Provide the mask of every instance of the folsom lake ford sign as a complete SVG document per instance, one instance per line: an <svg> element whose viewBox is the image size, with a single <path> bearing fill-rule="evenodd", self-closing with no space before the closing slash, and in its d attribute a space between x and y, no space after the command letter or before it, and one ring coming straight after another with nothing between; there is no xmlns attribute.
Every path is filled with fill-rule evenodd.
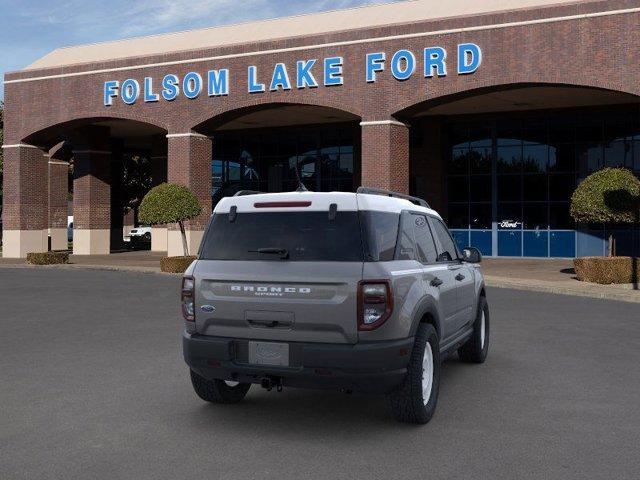
<svg viewBox="0 0 640 480"><path fill-rule="evenodd" d="M190 71L181 78L177 74L169 73L160 78L146 77L142 79L129 78L124 80L111 80L104 82L103 96L104 106L111 106L118 97L125 105L132 105L138 102L150 103L162 101L172 101L182 95L189 99L195 99L202 95L216 97L229 95L231 90L229 69L217 69L204 72ZM321 59L297 60L295 67L289 70L284 63L276 63L270 71L261 71L255 66L248 66L246 74L246 85L239 85L249 93L258 94L268 91L285 91L297 89L339 86L344 84L344 69L352 67L340 55ZM416 74L418 62L415 52L401 48L388 59L385 52L367 53L364 60L365 72L364 82L375 83L387 68L397 81L407 80ZM448 76L447 50L438 46L424 48L421 54L421 75L425 78ZM462 43L457 46L456 70L458 75L473 74L482 64L482 52L479 46L473 43Z"/></svg>

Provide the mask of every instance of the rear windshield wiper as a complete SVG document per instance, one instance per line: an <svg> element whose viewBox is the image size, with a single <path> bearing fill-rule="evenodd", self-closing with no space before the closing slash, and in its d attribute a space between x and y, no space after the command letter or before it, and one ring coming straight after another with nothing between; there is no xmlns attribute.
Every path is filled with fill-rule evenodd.
<svg viewBox="0 0 640 480"><path fill-rule="evenodd" d="M279 255L281 259L289 259L289 254L288 250L283 248L278 248L270 247L268 248L260 248L256 250L249 250L250 254L251 253L270 254Z"/></svg>

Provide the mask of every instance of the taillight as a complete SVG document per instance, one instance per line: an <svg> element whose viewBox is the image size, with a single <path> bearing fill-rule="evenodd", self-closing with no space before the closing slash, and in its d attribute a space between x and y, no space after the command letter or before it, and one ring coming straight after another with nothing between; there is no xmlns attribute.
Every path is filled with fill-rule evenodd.
<svg viewBox="0 0 640 480"><path fill-rule="evenodd" d="M182 310L183 316L186 321L195 321L195 317L194 314L195 310L194 301L194 297L195 281L193 277L185 276L182 280L181 296Z"/></svg>
<svg viewBox="0 0 640 480"><path fill-rule="evenodd" d="M393 299L389 280L369 280L359 282L358 299L358 329L366 331L375 329L382 325L391 315L393 308Z"/></svg>

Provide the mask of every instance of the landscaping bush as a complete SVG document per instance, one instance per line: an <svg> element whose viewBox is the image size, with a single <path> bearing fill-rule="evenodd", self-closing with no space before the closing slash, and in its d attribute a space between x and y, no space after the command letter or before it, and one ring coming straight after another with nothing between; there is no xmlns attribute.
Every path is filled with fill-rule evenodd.
<svg viewBox="0 0 640 480"><path fill-rule="evenodd" d="M637 282L640 277L640 259L629 257L582 257L574 259L574 265L575 271L579 280L601 284L607 284L630 283ZM634 276L634 266L636 271Z"/></svg>
<svg viewBox="0 0 640 480"><path fill-rule="evenodd" d="M195 256L178 256L176 257L165 257L161 259L160 263L160 267L162 272L171 273L184 273L189 266L196 258Z"/></svg>
<svg viewBox="0 0 640 480"><path fill-rule="evenodd" d="M636 221L636 210L638 206L638 198L640 198L640 182L631 171L623 168L605 168L590 175L579 184L571 198L571 215L577 222L596 223L632 223Z"/></svg>
<svg viewBox="0 0 640 480"><path fill-rule="evenodd" d="M183 245L183 252L185 256L189 255L188 248L184 226L184 222L201 214L202 210L197 198L186 186L165 183L157 186L150 190L145 196L140 204L139 213L139 219L142 223L152 225L178 223L181 233Z"/></svg>
<svg viewBox="0 0 640 480"><path fill-rule="evenodd" d="M27 253L27 263L33 265L44 265L63 264L67 264L69 259L69 252L59 252L49 251L51 252L33 253Z"/></svg>
<svg viewBox="0 0 640 480"><path fill-rule="evenodd" d="M640 214L640 180L629 170L622 168L605 168L590 175L581 182L572 195L570 212L573 219L579 223L626 224L638 223ZM615 255L614 238L609 236L609 256Z"/></svg>

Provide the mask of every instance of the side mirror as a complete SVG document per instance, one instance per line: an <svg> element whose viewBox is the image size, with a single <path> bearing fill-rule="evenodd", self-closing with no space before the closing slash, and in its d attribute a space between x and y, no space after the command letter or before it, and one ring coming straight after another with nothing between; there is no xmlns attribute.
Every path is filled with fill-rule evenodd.
<svg viewBox="0 0 640 480"><path fill-rule="evenodd" d="M470 263L479 263L482 261L482 257L481 253L477 248L473 247L465 247L462 252L463 261Z"/></svg>

